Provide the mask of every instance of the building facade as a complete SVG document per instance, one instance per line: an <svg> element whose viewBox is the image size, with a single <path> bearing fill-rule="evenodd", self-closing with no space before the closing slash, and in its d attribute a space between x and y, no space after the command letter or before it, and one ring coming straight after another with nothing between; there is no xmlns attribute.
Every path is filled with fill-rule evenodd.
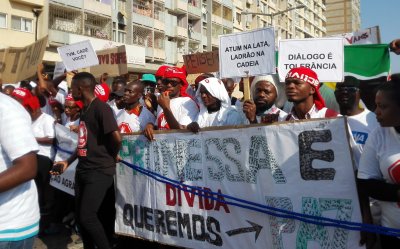
<svg viewBox="0 0 400 249"><path fill-rule="evenodd" d="M359 30L361 26L360 11L360 0L325 0L326 4L326 15L327 21L326 23L327 35L332 35L353 32Z"/></svg>
<svg viewBox="0 0 400 249"><path fill-rule="evenodd" d="M161 64L180 65L184 64L182 55L187 54L214 50L218 49L219 43L218 36L224 34L271 26L275 27L276 41L283 39L322 37L326 35L325 5L323 0L37 0L33 1L23 0L0 1L0 16L0 32L6 33L1 37L17 37L8 40L13 44L5 44L1 41L6 46L24 46L31 43L36 39L48 35L48 46L44 59L47 64L53 64L61 59L57 53L57 47L89 39L97 50L125 44L127 48L129 71L135 74L154 72ZM36 20L32 9L41 9L41 13ZM17 17L21 17L21 30L17 30ZM250 11L257 14L245 14ZM20 13L23 8L25 12Z"/></svg>

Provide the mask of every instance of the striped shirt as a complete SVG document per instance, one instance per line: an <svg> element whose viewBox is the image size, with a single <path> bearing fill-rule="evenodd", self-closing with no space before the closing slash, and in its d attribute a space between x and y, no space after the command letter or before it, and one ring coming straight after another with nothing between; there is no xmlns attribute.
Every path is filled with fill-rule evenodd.
<svg viewBox="0 0 400 249"><path fill-rule="evenodd" d="M38 199L36 187L34 180L30 180L4 192L0 192L0 241L16 241L25 239L38 234L40 213L39 212ZM3 172L12 167L12 161L32 151L38 152L38 145L33 135L31 125L31 118L25 109L18 102L0 92L0 172Z"/></svg>

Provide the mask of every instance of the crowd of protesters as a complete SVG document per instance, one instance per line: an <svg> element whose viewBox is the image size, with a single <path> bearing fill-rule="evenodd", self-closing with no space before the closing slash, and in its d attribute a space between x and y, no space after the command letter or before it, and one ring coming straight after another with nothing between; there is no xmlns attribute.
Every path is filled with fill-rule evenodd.
<svg viewBox="0 0 400 249"><path fill-rule="evenodd" d="M321 85L315 72L309 68L301 67L291 69L282 83L276 75L256 76L251 81L251 99L241 100L231 95L238 84L232 79L220 79L209 73L201 74L189 85L185 68L163 65L154 74L144 74L140 80L128 81L124 75L112 78L111 90L107 84L110 80L106 72L98 79L89 73L68 72L74 75L68 88L65 81L67 73L52 80L44 72L44 66L39 65L36 82L23 81L16 87L9 85L4 86L0 95L1 142L0 172L0 248L4 248L3 241L26 242L26 248L31 248L33 243L32 236L57 233L57 225L69 212L60 212L59 198L63 193L49 185L51 175L62 174L72 162L78 159L75 180L75 205L69 205L78 224L76 229L81 237L85 248L111 248L114 242L113 225L115 216L114 203L114 174L121 142L121 134L140 132L150 140L154 140L154 130L187 129L196 133L205 127L228 126L291 121L318 118L331 118L343 115L348 117L349 130L353 135L350 142L354 155L363 222L379 224L387 227L400 229L400 172L400 101L400 80L396 77L380 85L375 98L376 107L375 114L363 105L360 95L360 81L353 77L345 77L345 81L336 83L335 96L340 109L336 111L327 107L319 89ZM63 125L78 136L77 148L67 161L55 161L56 142L55 123ZM381 248L400 248L400 238L380 236ZM361 243L367 243L368 248L375 243L375 235L363 233ZM390 46L393 52L400 53L399 41L393 41ZM6 233L13 229L18 229L20 233ZM291 102L291 108L285 108L285 102ZM99 215L101 211L107 215Z"/></svg>

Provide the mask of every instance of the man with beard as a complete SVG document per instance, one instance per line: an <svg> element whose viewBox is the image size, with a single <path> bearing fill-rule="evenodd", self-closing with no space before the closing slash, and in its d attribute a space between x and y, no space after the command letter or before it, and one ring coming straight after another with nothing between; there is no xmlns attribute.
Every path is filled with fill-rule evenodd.
<svg viewBox="0 0 400 249"><path fill-rule="evenodd" d="M251 86L251 90L252 100L246 100L243 105L243 111L249 123L270 123L279 121L283 121L287 118L287 113L281 110L275 106L275 103L278 99L280 93L277 88L277 84L279 84L277 77L273 75L267 75L265 76L259 76L255 77Z"/></svg>

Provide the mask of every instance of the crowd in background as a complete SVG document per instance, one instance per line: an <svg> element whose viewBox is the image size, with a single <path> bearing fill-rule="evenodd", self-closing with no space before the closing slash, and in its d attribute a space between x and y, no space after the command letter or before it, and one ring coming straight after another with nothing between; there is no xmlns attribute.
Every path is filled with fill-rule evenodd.
<svg viewBox="0 0 400 249"><path fill-rule="evenodd" d="M3 85L0 100L2 171L15 163L31 170L22 177L17 171L20 181L13 183L0 179L0 224L8 224L11 229L19 220L15 217L3 218L4 209L15 209L15 195L24 201L25 209L19 211L26 216L32 214L27 223L15 225L26 232L11 238L18 240L35 234L36 227L41 235L57 233L57 227L63 220L81 235L85 248L111 248L115 238L113 233L114 209L114 184L115 164L119 159L118 152L121 145L121 134L141 132L152 142L155 130L178 129L187 129L195 133L206 127L243 125L261 123L267 124L308 119L347 116L351 135L350 142L355 161L354 169L358 178L357 183L364 222L400 229L400 113L400 78L393 74L391 80L378 86L375 99L376 109L370 111L362 102L360 92L360 80L346 75L344 82L338 82L334 91L339 110L328 109L319 90L322 84L313 70L303 67L291 69L282 83L276 75L257 76L251 79L251 99L242 100L232 95L237 84L243 92L243 80L237 82L233 79L220 79L209 73L200 74L193 82L188 82L185 67L161 66L155 74L144 74L141 79L129 81L125 75L110 78L106 72L98 79L89 73L69 72L52 80L44 71L43 65L38 65L37 80L21 82L17 85ZM59 123L78 135L77 149L67 161L54 162L57 145L55 127ZM62 174L75 159L79 159L75 181L75 199L49 185L51 175ZM380 235L381 248L400 248L400 238ZM376 235L363 233L361 242L371 248L376 239ZM400 54L399 40L390 44L391 51ZM28 203L39 203L41 222L38 215L33 214L36 209ZM67 74L73 74L71 85L66 84ZM34 194L35 190L37 186L38 199ZM33 177L36 184L29 181ZM0 239L3 234L0 227ZM13 192L12 188L20 188Z"/></svg>

